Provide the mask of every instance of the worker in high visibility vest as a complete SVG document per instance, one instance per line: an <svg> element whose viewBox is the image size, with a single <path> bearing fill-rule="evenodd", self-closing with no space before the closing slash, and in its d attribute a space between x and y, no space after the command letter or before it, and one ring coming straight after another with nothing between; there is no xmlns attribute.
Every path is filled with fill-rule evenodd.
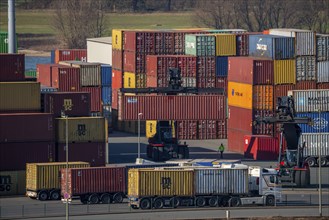
<svg viewBox="0 0 329 220"><path fill-rule="evenodd" d="M223 159L223 155L225 148L222 142L221 144L218 149L218 150L220 153L220 158Z"/></svg>

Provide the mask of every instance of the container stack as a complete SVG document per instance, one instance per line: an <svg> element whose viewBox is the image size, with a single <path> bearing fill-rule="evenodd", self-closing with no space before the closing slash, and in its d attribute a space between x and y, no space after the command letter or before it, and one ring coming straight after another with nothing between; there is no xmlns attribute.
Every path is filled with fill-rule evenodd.
<svg viewBox="0 0 329 220"><path fill-rule="evenodd" d="M8 53L8 34L9 33L5 32L0 31L0 53ZM17 51L18 46L17 44L17 34L15 39L16 41L16 53Z"/></svg>

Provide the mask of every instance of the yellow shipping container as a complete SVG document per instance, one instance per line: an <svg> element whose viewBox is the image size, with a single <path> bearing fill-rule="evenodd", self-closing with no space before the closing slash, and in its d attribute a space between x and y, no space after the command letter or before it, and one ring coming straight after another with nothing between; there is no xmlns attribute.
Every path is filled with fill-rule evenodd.
<svg viewBox="0 0 329 220"><path fill-rule="evenodd" d="M146 123L146 137L149 138L153 137L156 133L156 131L157 121L155 120L147 120Z"/></svg>
<svg viewBox="0 0 329 220"><path fill-rule="evenodd" d="M274 105L273 100L274 99L273 94L273 86L269 85L258 85L253 87L253 109L262 110L273 110Z"/></svg>
<svg viewBox="0 0 329 220"><path fill-rule="evenodd" d="M140 74L136 74L136 88L146 88L147 76L145 73L138 73Z"/></svg>
<svg viewBox="0 0 329 220"><path fill-rule="evenodd" d="M155 196L153 195L162 196L194 196L194 190L193 186L194 182L194 174L193 170L187 170L189 169L181 170L176 170L154 169L130 169L128 172L128 197L136 197Z"/></svg>
<svg viewBox="0 0 329 220"><path fill-rule="evenodd" d="M68 139L69 143L76 142L76 143L89 142L107 142L108 138L108 129L107 120L103 117L68 117ZM66 143L66 118L56 118L56 141L60 143Z"/></svg>
<svg viewBox="0 0 329 220"><path fill-rule="evenodd" d="M253 86L249 84L238 83L234 82L228 82L228 105L249 109L252 109L253 87Z"/></svg>
<svg viewBox="0 0 329 220"><path fill-rule="evenodd" d="M1 171L0 174L0 196L19 195L24 195L26 191L26 172L27 171L24 170L20 171Z"/></svg>
<svg viewBox="0 0 329 220"><path fill-rule="evenodd" d="M112 48L114 49L123 50L123 31L125 30L121 29L113 29L112 32Z"/></svg>
<svg viewBox="0 0 329 220"><path fill-rule="evenodd" d="M124 72L124 88L136 88L136 74L134 73L128 72Z"/></svg>
<svg viewBox="0 0 329 220"><path fill-rule="evenodd" d="M219 56L235 56L236 54L236 35L232 34L216 34L216 55Z"/></svg>
<svg viewBox="0 0 329 220"><path fill-rule="evenodd" d="M40 90L40 83L34 82L0 82L0 111L41 111Z"/></svg>
<svg viewBox="0 0 329 220"><path fill-rule="evenodd" d="M296 84L296 77L295 64L295 60L274 60L274 83L275 85L280 84Z"/></svg>
<svg viewBox="0 0 329 220"><path fill-rule="evenodd" d="M52 163L27 163L26 172L26 190L36 192L43 189L45 190L48 189L60 189L60 169L65 168L66 168L66 162L54 162ZM90 167L90 164L86 162L69 162L67 167L71 168Z"/></svg>

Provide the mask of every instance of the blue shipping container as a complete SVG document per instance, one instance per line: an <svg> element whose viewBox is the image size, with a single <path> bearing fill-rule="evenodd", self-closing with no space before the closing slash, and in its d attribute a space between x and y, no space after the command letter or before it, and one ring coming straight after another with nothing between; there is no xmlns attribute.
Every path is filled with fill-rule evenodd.
<svg viewBox="0 0 329 220"><path fill-rule="evenodd" d="M295 40L293 37L284 37L272 35L250 35L249 38L249 56L251 56L269 58L276 60L289 59L294 58L295 44L294 46Z"/></svg>
<svg viewBox="0 0 329 220"><path fill-rule="evenodd" d="M217 78L219 76L227 76L228 72L228 57L226 56L217 56L216 59L216 74Z"/></svg>
<svg viewBox="0 0 329 220"><path fill-rule="evenodd" d="M55 50L51 50L51 55L50 53L51 56L51 60L50 61L53 65L55 62Z"/></svg>
<svg viewBox="0 0 329 220"><path fill-rule="evenodd" d="M112 87L108 86L102 86L102 101L103 105L111 105L112 101Z"/></svg>
<svg viewBox="0 0 329 220"><path fill-rule="evenodd" d="M297 113L297 117L308 117L312 118L313 122L313 125L301 124L298 125L302 128L302 133L328 133L329 131L329 112L321 112L319 118L319 114L318 112L315 112L311 113Z"/></svg>
<svg viewBox="0 0 329 220"><path fill-rule="evenodd" d="M112 66L108 65L101 65L101 85L104 86L110 86L111 88L112 80Z"/></svg>

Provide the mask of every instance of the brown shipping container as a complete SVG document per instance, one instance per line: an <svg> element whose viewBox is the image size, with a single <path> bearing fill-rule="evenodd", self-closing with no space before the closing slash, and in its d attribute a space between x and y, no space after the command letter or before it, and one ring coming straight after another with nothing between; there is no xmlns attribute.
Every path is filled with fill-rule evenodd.
<svg viewBox="0 0 329 220"><path fill-rule="evenodd" d="M68 157L69 161L80 161L89 162L91 167L92 166L105 166L106 160L106 150L108 143L102 142L95 142L91 143L69 143L68 148ZM66 144L62 143L58 143L57 146L57 161L60 162L65 162L66 160L66 153L65 148Z"/></svg>
<svg viewBox="0 0 329 220"><path fill-rule="evenodd" d="M216 139L217 137L217 125L216 120L201 120L199 121L198 122L198 139Z"/></svg>
<svg viewBox="0 0 329 220"><path fill-rule="evenodd" d="M124 44L123 47L125 51L137 52L139 53L154 54L155 52L155 32L147 31L124 31L123 36L124 40Z"/></svg>
<svg viewBox="0 0 329 220"><path fill-rule="evenodd" d="M228 129L233 129L247 131L251 133L252 131L253 112L251 109L247 109L233 106L228 106L228 120L227 125Z"/></svg>
<svg viewBox="0 0 329 220"><path fill-rule="evenodd" d="M147 84L148 86L157 87L168 87L169 83L169 68L177 68L177 58L176 56L172 56L166 55L168 56L162 55L163 56L148 55L147 58L147 66L146 75L151 78L156 78L156 84L152 83L150 83L150 78Z"/></svg>
<svg viewBox="0 0 329 220"><path fill-rule="evenodd" d="M277 160L279 155L279 139L275 137L263 135L245 135L244 140L244 156L247 158L251 158L255 160Z"/></svg>
<svg viewBox="0 0 329 220"><path fill-rule="evenodd" d="M274 72L273 61L268 59L255 58L251 57L228 57L228 81L243 83L255 85L273 85L274 81Z"/></svg>
<svg viewBox="0 0 329 220"><path fill-rule="evenodd" d="M91 112L101 112L102 110L101 92L101 88L100 86L98 87L81 87L81 91L85 92L89 92L91 97L91 103L90 101L91 109L90 107Z"/></svg>
<svg viewBox="0 0 329 220"><path fill-rule="evenodd" d="M329 89L329 82L327 83L317 83L317 89Z"/></svg>
<svg viewBox="0 0 329 220"><path fill-rule="evenodd" d="M188 139L192 140L197 139L198 135L197 126L198 128L198 121L194 120L195 121L184 120L186 121L177 121L177 131L178 139L182 140L186 140Z"/></svg>
<svg viewBox="0 0 329 220"><path fill-rule="evenodd" d="M244 136L247 135L251 135L252 133L248 131L232 129L233 128L229 128L227 132L228 147L228 151L231 151L239 153L243 155L244 153Z"/></svg>
<svg viewBox="0 0 329 220"><path fill-rule="evenodd" d="M143 73L145 73L146 69L146 54L140 53L141 52L136 52L124 51L123 54L123 66L124 72Z"/></svg>
<svg viewBox="0 0 329 220"><path fill-rule="evenodd" d="M40 98L40 83L34 82L0 82L0 112L40 112L41 107Z"/></svg>
<svg viewBox="0 0 329 220"><path fill-rule="evenodd" d="M91 107L91 97L89 92L56 92L52 93L46 93L41 95L42 110L43 112L52 113L56 117L61 117L61 111L63 110L65 114L70 117L77 116L77 117L82 116L89 116Z"/></svg>
<svg viewBox="0 0 329 220"><path fill-rule="evenodd" d="M217 121L217 139L227 139L227 120L225 119L226 120L221 120Z"/></svg>
<svg viewBox="0 0 329 220"><path fill-rule="evenodd" d="M162 31L160 30L155 33L155 54L160 55L170 55L174 54L174 44L175 42L174 31L170 30L171 31Z"/></svg>
<svg viewBox="0 0 329 220"><path fill-rule="evenodd" d="M123 88L123 72L119 70L112 70L112 90L115 89Z"/></svg>
<svg viewBox="0 0 329 220"><path fill-rule="evenodd" d="M302 90L317 89L316 81L297 81L295 88L297 90Z"/></svg>
<svg viewBox="0 0 329 220"><path fill-rule="evenodd" d="M25 55L23 54L0 54L0 82L19 81L24 81L25 79Z"/></svg>
<svg viewBox="0 0 329 220"><path fill-rule="evenodd" d="M55 52L55 63L59 63L61 61L70 61L74 60L78 61L82 61L86 62L87 60L87 49L56 49Z"/></svg>
<svg viewBox="0 0 329 220"><path fill-rule="evenodd" d="M277 102L277 98L279 97L286 96L288 95L288 91L290 90L294 90L296 89L296 85L294 84L289 84L285 85L275 85L274 88L274 107L276 107Z"/></svg>
<svg viewBox="0 0 329 220"><path fill-rule="evenodd" d="M177 56L177 64L181 71L181 76L184 77L196 77L197 73L197 64L196 66L197 61L197 57L195 56L179 55L181 56Z"/></svg>
<svg viewBox="0 0 329 220"><path fill-rule="evenodd" d="M55 161L55 142L23 142L21 143L0 143L0 171L5 171L26 170L26 163L50 162Z"/></svg>
<svg viewBox="0 0 329 220"><path fill-rule="evenodd" d="M166 95L150 96L144 95L142 96L122 96L119 99L119 108L118 116L120 120L138 120L138 113L142 113L141 119L144 120L213 120L218 120L225 119L226 115L226 97L222 95L192 95L176 96Z"/></svg>
<svg viewBox="0 0 329 220"><path fill-rule="evenodd" d="M0 143L21 142L40 142L44 141L49 142L55 141L54 118L52 114L48 113L13 113L11 114L0 114Z"/></svg>
<svg viewBox="0 0 329 220"><path fill-rule="evenodd" d="M223 88L225 92L226 93L227 93L228 83L227 77L226 76L222 76L220 77L216 77L215 86L217 88Z"/></svg>
<svg viewBox="0 0 329 220"><path fill-rule="evenodd" d="M52 87L57 88L58 88L59 91L64 92L70 92L79 91L80 89L80 70L79 68L71 67L63 65L59 65L55 66L51 66L51 73Z"/></svg>
<svg viewBox="0 0 329 220"><path fill-rule="evenodd" d="M63 196L66 191L66 183L68 183L68 193L70 197L83 195L95 193L111 193L109 194L122 193L124 196L127 192L126 185L126 167L91 167L89 168L72 168L68 170L68 175L66 176L65 169L61 169L61 193Z"/></svg>
<svg viewBox="0 0 329 220"><path fill-rule="evenodd" d="M112 67L113 69L123 71L123 50L113 49L112 50Z"/></svg>
<svg viewBox="0 0 329 220"><path fill-rule="evenodd" d="M207 57L203 57L199 56L197 58L197 87L202 88L214 88L215 86L216 76L216 72L215 57L211 56Z"/></svg>

